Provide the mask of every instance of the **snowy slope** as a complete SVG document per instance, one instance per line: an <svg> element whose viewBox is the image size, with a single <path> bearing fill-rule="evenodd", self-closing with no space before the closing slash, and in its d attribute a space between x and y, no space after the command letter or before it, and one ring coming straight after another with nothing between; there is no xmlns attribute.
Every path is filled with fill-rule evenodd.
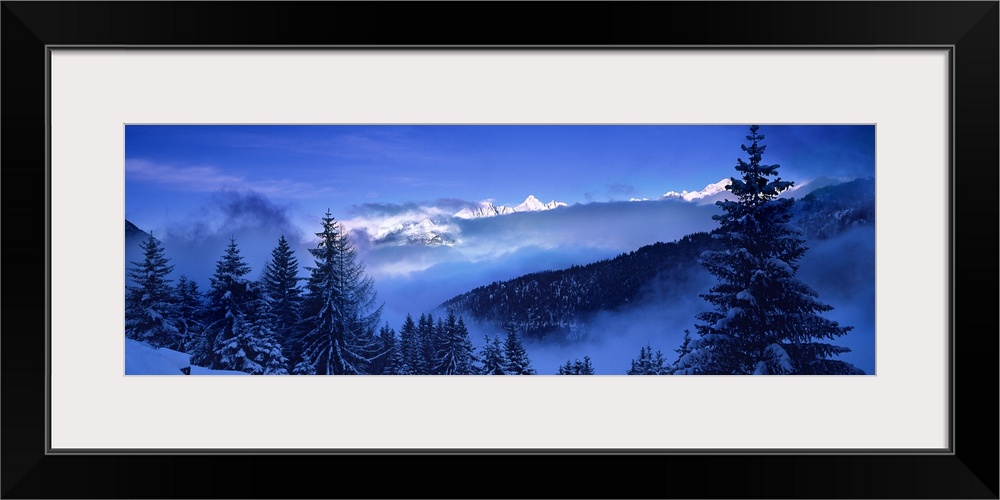
<svg viewBox="0 0 1000 500"><path fill-rule="evenodd" d="M235 371L214 370L190 364L190 355L165 348L155 348L146 343L130 339L125 339L125 375L185 375L189 373L197 375L247 375L247 373Z"/></svg>
<svg viewBox="0 0 1000 500"><path fill-rule="evenodd" d="M167 349L157 349L145 343L130 339L125 339L125 375L184 375L186 371L190 371L190 357L186 354Z"/></svg>

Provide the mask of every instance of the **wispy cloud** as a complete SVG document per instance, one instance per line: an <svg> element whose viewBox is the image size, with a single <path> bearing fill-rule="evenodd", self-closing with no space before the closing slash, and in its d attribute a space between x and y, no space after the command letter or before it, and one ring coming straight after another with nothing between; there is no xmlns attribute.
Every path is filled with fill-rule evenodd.
<svg viewBox="0 0 1000 500"><path fill-rule="evenodd" d="M217 168L205 166L179 167L155 163L141 159L127 159L125 166L126 173L131 180L171 185L194 191L205 192L210 192L226 188L231 188L246 183L244 178L223 173Z"/></svg>
<svg viewBox="0 0 1000 500"><path fill-rule="evenodd" d="M291 134L277 135L247 131L228 133L219 138L226 145L238 148L256 148L276 150L303 155L315 155L350 160L377 161L429 161L439 163L448 161L447 157L430 153L417 142L409 138L405 130L397 127L386 127L370 128L363 131L356 127L330 127L322 129L328 133L299 136Z"/></svg>
<svg viewBox="0 0 1000 500"><path fill-rule="evenodd" d="M212 166L180 166L154 162L143 159L126 159L125 170L128 181L155 183L172 187L179 190L194 192L240 191L250 191L270 196L297 197L314 197L330 194L333 189L320 187L307 183L282 179L252 180L242 176L225 173L222 169Z"/></svg>

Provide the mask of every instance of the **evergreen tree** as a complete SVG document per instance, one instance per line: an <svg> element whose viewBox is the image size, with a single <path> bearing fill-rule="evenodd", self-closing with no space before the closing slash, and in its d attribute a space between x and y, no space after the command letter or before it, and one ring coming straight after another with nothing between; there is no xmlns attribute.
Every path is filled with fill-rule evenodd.
<svg viewBox="0 0 1000 500"><path fill-rule="evenodd" d="M690 330L685 329L682 343L680 347L674 350L678 355L677 359L672 363L673 370L675 370L679 367L681 363L681 359L684 359L691 351L690 343L692 339L690 334Z"/></svg>
<svg viewBox="0 0 1000 500"><path fill-rule="evenodd" d="M315 267L307 268L311 273L307 286L308 296L305 301L303 349L303 357L321 375L364 374L374 359L385 354L379 351L379 343L374 333L380 321L382 306L377 304L373 280L365 274L364 266L357 258L357 252L331 214L327 212L322 220L322 232L316 233L320 240L316 248L309 251L315 259Z"/></svg>
<svg viewBox="0 0 1000 500"><path fill-rule="evenodd" d="M410 375L412 372L404 360L402 345L400 341L394 339L390 347L387 355L385 365L381 373L385 375Z"/></svg>
<svg viewBox="0 0 1000 500"><path fill-rule="evenodd" d="M399 350L402 360L400 368L401 374L416 374L420 373L419 368L423 363L423 351L417 327L413 320L411 315L408 313L400 330Z"/></svg>
<svg viewBox="0 0 1000 500"><path fill-rule="evenodd" d="M557 375L573 375L573 365L571 361L567 360L566 364L560 366Z"/></svg>
<svg viewBox="0 0 1000 500"><path fill-rule="evenodd" d="M434 374L442 374L436 370L439 365L439 353L442 345L449 334L446 330L445 321L443 317L438 317L432 329L432 339L430 354L430 365Z"/></svg>
<svg viewBox="0 0 1000 500"><path fill-rule="evenodd" d="M234 315L232 329L223 331L217 340L216 353L219 367L223 369L242 371L253 374L279 375L288 373L286 366L287 360L283 354L276 334L270 327L276 322L268 303L258 283L249 283L245 301Z"/></svg>
<svg viewBox="0 0 1000 500"><path fill-rule="evenodd" d="M436 362L434 373L444 375L466 375L475 373L475 359L474 348L469 338L468 331L462 319L456 317L453 311L449 311L446 321L439 320Z"/></svg>
<svg viewBox="0 0 1000 500"><path fill-rule="evenodd" d="M591 363L591 359L589 356L585 356L583 360L577 359L572 362L568 359L565 365L560 366L558 373L560 375L593 375L594 373L593 367Z"/></svg>
<svg viewBox="0 0 1000 500"><path fill-rule="evenodd" d="M437 336L433 316L429 313L425 315L423 313L418 321L418 333L420 348L420 356L419 365L416 366L418 374L434 374L433 369L435 365L435 355L437 348Z"/></svg>
<svg viewBox="0 0 1000 500"><path fill-rule="evenodd" d="M216 272L210 280L212 286L209 292L209 323L201 340L192 354L192 363L206 365L214 369L242 371L253 374L287 374L286 361L277 336L272 329L275 320L261 285L244 278L251 270L244 260L235 239L231 238L223 257L216 263Z"/></svg>
<svg viewBox="0 0 1000 500"><path fill-rule="evenodd" d="M396 359L399 348L399 343L396 338L396 334L387 321L379 330L378 337L379 349L384 355L380 356L371 363L368 370L369 374L398 374L393 372L398 371L402 362L401 356ZM395 362L397 366L389 366Z"/></svg>
<svg viewBox="0 0 1000 500"><path fill-rule="evenodd" d="M480 373L486 375L504 375L504 368L506 362L500 342L499 337L494 337L491 342L490 336L485 336L485 343L482 348L480 356L482 365L480 369Z"/></svg>
<svg viewBox="0 0 1000 500"><path fill-rule="evenodd" d="M170 348L186 353L192 342L201 336L204 326L202 320L205 307L202 296L198 289L197 282L188 279L185 275L181 275L174 290L174 295L176 303L177 320L176 324L179 331L181 344Z"/></svg>
<svg viewBox="0 0 1000 500"><path fill-rule="evenodd" d="M294 366L292 373L294 375L315 375L316 371L315 367L307 361L301 361Z"/></svg>
<svg viewBox="0 0 1000 500"><path fill-rule="evenodd" d="M211 287L208 293L206 327L201 337L193 346L191 362L197 365L204 366L214 369L228 369L221 362L218 350L223 340L227 340L239 334L239 328L246 328L243 307L248 301L250 282L243 277L250 272L250 266L244 262L235 239L231 238L224 254L216 264L215 274L210 278Z"/></svg>
<svg viewBox="0 0 1000 500"><path fill-rule="evenodd" d="M273 310L262 283L253 281L251 292L251 302L248 306L251 328L252 349L255 354L253 358L262 367L264 375L288 375L289 361L284 352L284 345L280 334L274 330L274 325L280 324Z"/></svg>
<svg viewBox="0 0 1000 500"><path fill-rule="evenodd" d="M664 366L665 360L661 351L657 350L654 354L651 347L648 343L646 346L641 347L639 358L631 360L631 367L627 372L628 375L659 375L668 373L668 369Z"/></svg>
<svg viewBox="0 0 1000 500"><path fill-rule="evenodd" d="M739 159L736 168L742 178L732 178L728 188L738 200L716 202L725 213L712 217L720 223L720 238L724 246L723 250L704 252L701 263L720 281L701 297L714 306L714 310L699 313L696 318L704 323L696 325L698 337L690 342L691 351L680 360L675 373L684 374L859 374L863 372L849 363L829 358L848 352L848 348L824 342L841 336L852 330L819 315L833 308L817 300L818 293L796 277L798 262L806 250L800 230L789 224L793 199L777 196L794 184L777 177L778 165L765 165L760 162L766 146L759 143L764 139L755 125L750 127L749 144L741 147L749 156L749 162Z"/></svg>
<svg viewBox="0 0 1000 500"><path fill-rule="evenodd" d="M300 319L302 300L302 290L298 282L303 279L298 277L298 262L283 234L279 239L277 245L272 251L270 260L265 266L261 280L265 295L269 303L270 311L273 316L274 322L272 328L277 338L286 349L288 357L294 360L298 360L300 353L300 348L294 338L297 325Z"/></svg>
<svg viewBox="0 0 1000 500"><path fill-rule="evenodd" d="M175 347L182 343L181 333L176 324L176 312L169 275L173 268L164 254L164 249L150 232L149 238L140 244L144 257L142 262L130 262L134 267L130 268L129 275L133 282L127 289L125 300L125 334L129 338L146 342L155 347Z"/></svg>
<svg viewBox="0 0 1000 500"><path fill-rule="evenodd" d="M509 375L534 375L535 371L532 367L526 351L520 338L512 326L508 326L506 340L504 344L504 355L506 362L504 365L504 372Z"/></svg>

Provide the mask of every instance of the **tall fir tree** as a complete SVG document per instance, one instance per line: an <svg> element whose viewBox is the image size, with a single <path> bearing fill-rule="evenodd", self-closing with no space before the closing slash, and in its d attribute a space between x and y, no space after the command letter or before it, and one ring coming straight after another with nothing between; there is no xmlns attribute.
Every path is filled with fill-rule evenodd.
<svg viewBox="0 0 1000 500"><path fill-rule="evenodd" d="M481 366L479 370L481 374L488 375L505 375L504 368L506 364L506 359L503 353L503 349L500 343L499 337L494 337L491 342L490 336L485 336L485 341L480 354Z"/></svg>
<svg viewBox="0 0 1000 500"><path fill-rule="evenodd" d="M474 348L470 339L467 328L461 318L456 318L454 311L449 311L447 319L443 321L439 320L436 362L434 373L444 375L467 375L476 373Z"/></svg>
<svg viewBox="0 0 1000 500"><path fill-rule="evenodd" d="M176 323L176 310L171 282L167 277L173 270L159 241L150 233L149 237L140 244L144 257L141 262L130 262L134 267L130 268L128 273L134 284L126 288L125 303L125 334L129 338L146 342L155 347L168 347L173 348L182 343L182 335Z"/></svg>
<svg viewBox="0 0 1000 500"><path fill-rule="evenodd" d="M505 359L504 370L506 375L534 375L535 371L532 367L525 348L519 336L513 326L507 326L507 338L504 343L504 355Z"/></svg>
<svg viewBox="0 0 1000 500"><path fill-rule="evenodd" d="M377 357L385 355L379 348L376 331L380 322L382 306L377 304L373 280L365 274L364 264L357 259L357 252L336 220L328 211L322 219L322 230L315 234L320 238L317 247L309 250L315 260L315 266L307 269L310 273L302 323L305 327L303 341L303 359L322 375L365 374L370 363Z"/></svg>
<svg viewBox="0 0 1000 500"><path fill-rule="evenodd" d="M243 306L249 301L250 281L243 277L251 271L250 266L244 261L234 237L231 237L224 254L217 262L215 272L210 279L211 287L207 293L208 304L206 314L206 326L201 337L193 346L191 363L215 369L224 369L217 350L223 340L231 338L238 333L238 329L245 326Z"/></svg>
<svg viewBox="0 0 1000 500"><path fill-rule="evenodd" d="M304 280L298 276L298 261L283 234L279 239L277 245L271 252L271 258L265 266L261 279L263 290L269 303L270 311L274 321L272 328L277 338L284 347L285 353L293 363L300 360L301 348L295 334L301 317L302 297L302 289L298 282Z"/></svg>
<svg viewBox="0 0 1000 500"><path fill-rule="evenodd" d="M719 281L708 293L700 295L715 308L698 314L697 337L690 342L690 351L679 360L675 373L682 374L862 374L861 370L848 363L830 358L850 350L825 341L842 336L852 329L819 315L833 308L819 301L817 292L796 277L798 263L806 249L801 231L790 224L793 199L777 197L794 184L777 176L778 165L765 165L760 162L766 146L760 143L764 138L755 124L750 127L749 146L743 145L749 161L739 158L736 168L741 178L732 177L728 189L737 199L717 202L724 214L712 217L720 223L719 237L724 245L724 250L704 252L701 262Z"/></svg>
<svg viewBox="0 0 1000 500"><path fill-rule="evenodd" d="M201 339L192 353L192 363L207 366L214 369L242 371L253 374L287 374L286 360L282 353L280 343L271 327L274 319L260 284L244 278L252 270L244 260L235 239L231 238L224 254L216 264L216 272L210 279L212 287L209 291L208 322Z"/></svg>

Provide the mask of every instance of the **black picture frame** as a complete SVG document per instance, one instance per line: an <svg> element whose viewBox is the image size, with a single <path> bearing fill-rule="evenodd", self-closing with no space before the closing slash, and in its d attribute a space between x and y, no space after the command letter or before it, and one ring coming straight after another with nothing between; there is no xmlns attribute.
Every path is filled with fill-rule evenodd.
<svg viewBox="0 0 1000 500"><path fill-rule="evenodd" d="M2 494L4 498L131 498L474 497L890 498L998 498L997 313L998 220L998 80L999 2L728 2L556 3L544 8L537 3L118 2L3 2L0 17L2 36L3 222L7 239L1 250L8 270L2 325ZM939 454L689 454L685 455L569 454L364 454L353 455L137 454L48 455L46 416L48 238L47 202L47 46L398 46L415 44L425 46L636 46L951 47L953 112L952 219L952 453ZM329 470L331 478L311 479L306 471ZM565 465L576 471L568 478L558 469Z"/></svg>

